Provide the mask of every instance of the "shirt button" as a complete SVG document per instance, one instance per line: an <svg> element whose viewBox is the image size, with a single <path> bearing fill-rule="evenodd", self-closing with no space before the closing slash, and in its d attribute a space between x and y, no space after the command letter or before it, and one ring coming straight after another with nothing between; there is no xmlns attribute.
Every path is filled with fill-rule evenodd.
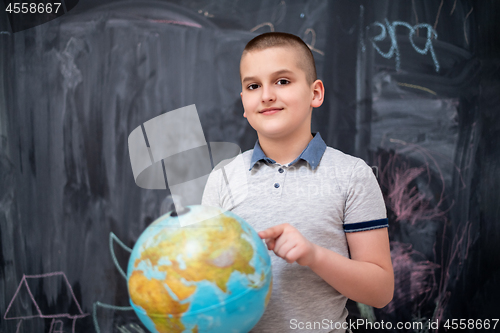
<svg viewBox="0 0 500 333"><path fill-rule="evenodd" d="M278 173L282 173L285 171L281 168L280 167L278 171L280 172Z"/></svg>
<svg viewBox="0 0 500 333"><path fill-rule="evenodd" d="M275 188L279 188L280 184L279 186L279 183L275 183L274 186Z"/></svg>

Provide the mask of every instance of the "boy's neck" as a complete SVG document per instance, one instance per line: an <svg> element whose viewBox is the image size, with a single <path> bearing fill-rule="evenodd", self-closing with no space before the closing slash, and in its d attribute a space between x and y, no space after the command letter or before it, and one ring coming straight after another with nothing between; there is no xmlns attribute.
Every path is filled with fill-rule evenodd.
<svg viewBox="0 0 500 333"><path fill-rule="evenodd" d="M295 160L302 152L313 138L313 136L309 130L308 133L277 139L264 137L259 135L259 144L266 156L283 165L287 164Z"/></svg>

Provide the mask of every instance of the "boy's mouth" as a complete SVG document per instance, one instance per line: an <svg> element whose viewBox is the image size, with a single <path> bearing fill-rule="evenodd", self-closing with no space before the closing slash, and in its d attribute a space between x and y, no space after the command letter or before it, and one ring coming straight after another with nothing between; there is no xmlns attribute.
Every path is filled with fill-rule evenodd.
<svg viewBox="0 0 500 333"><path fill-rule="evenodd" d="M261 114L268 115L270 115L276 113L282 110L281 108L271 107L273 108L266 108L258 112Z"/></svg>

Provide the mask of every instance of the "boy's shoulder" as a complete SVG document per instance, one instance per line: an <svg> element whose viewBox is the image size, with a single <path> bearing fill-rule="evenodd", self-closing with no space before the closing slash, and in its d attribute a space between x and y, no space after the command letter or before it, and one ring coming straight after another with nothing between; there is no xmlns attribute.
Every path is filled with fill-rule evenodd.
<svg viewBox="0 0 500 333"><path fill-rule="evenodd" d="M345 153L337 149L333 148L327 145L326 148L320 160L318 167L333 167L352 170L356 165L361 164L361 165L366 164L363 160L359 158ZM240 154L241 162L249 168L251 160L253 155L254 149L250 149ZM237 163L234 163L232 165L236 167Z"/></svg>
<svg viewBox="0 0 500 333"><path fill-rule="evenodd" d="M368 167L362 159L345 153L329 146L327 145L318 165L318 168L322 169L327 168L331 168L340 169L346 171L352 171L355 167L360 168ZM249 149L239 154L233 158L224 160L217 165L215 169L220 169L223 167L227 172L244 171L250 171L250 166L254 151L254 149Z"/></svg>
<svg viewBox="0 0 500 333"><path fill-rule="evenodd" d="M357 184L364 184L372 181L374 174L374 170L365 163L362 159L345 153L327 145L317 167L313 169L309 167L310 172L302 173L306 170L302 168L291 168L289 172L300 172L302 176L314 177L310 181L320 181L326 184L333 180L340 189L346 189ZM239 191L243 189L248 190L247 186L254 173L261 169L260 167L250 169L254 149L250 149L239 154L231 159L224 160L215 167L209 178L209 182L221 186L228 183L232 184L231 188L235 191ZM258 177L255 181L260 181L264 178ZM305 177L300 180L306 181Z"/></svg>
<svg viewBox="0 0 500 333"><path fill-rule="evenodd" d="M233 173L237 171L240 172L244 169L245 165L247 170L249 169L250 161L253 153L253 149L250 149L235 156L231 158L225 159L216 164L212 172L213 175L215 172L220 173L223 168L225 173L229 172Z"/></svg>
<svg viewBox="0 0 500 333"><path fill-rule="evenodd" d="M327 146L323 155L321 162L325 162L322 166L332 166L346 168L352 168L361 162L364 163L362 159L345 153L337 149Z"/></svg>

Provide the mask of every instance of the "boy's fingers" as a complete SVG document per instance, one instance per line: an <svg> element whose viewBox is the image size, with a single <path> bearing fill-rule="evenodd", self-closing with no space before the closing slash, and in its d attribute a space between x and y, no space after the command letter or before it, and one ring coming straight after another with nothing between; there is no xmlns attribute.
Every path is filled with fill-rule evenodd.
<svg viewBox="0 0 500 333"><path fill-rule="evenodd" d="M266 240L266 243L269 250L273 250L275 246L275 240L273 239L268 239L270 240Z"/></svg>
<svg viewBox="0 0 500 333"><path fill-rule="evenodd" d="M282 234L284 230L285 224L280 224L259 232L258 234L261 238L262 239L266 239L270 238L274 239L278 237Z"/></svg>
<svg viewBox="0 0 500 333"><path fill-rule="evenodd" d="M295 246L289 250L286 255L285 259L288 263L292 263L298 260L299 256L298 248Z"/></svg>

